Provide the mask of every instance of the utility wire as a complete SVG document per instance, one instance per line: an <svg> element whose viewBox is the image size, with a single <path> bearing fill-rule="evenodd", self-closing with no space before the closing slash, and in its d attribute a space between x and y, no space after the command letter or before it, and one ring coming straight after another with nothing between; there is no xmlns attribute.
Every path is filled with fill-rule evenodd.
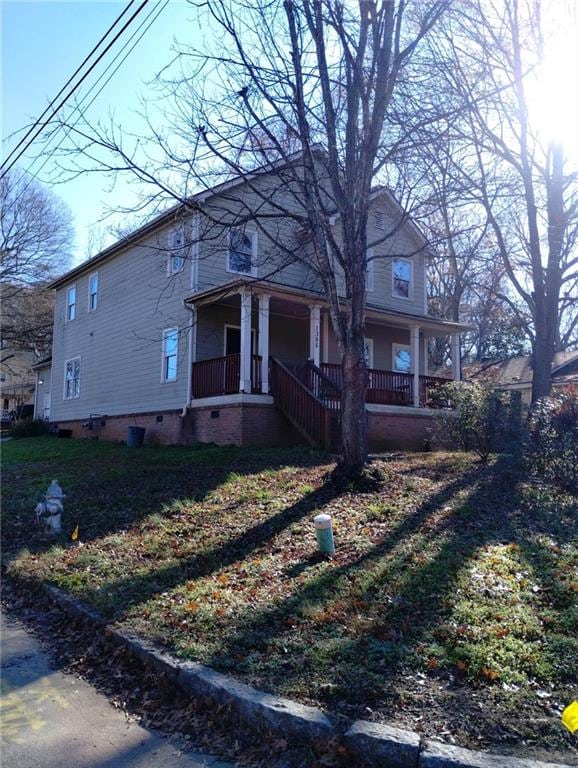
<svg viewBox="0 0 578 768"><path fill-rule="evenodd" d="M8 165L4 162L0 167L3 171L0 175L0 180L7 174L55 115L70 98L73 94L119 38L141 12L150 0L144 0L141 4L97 58L79 80L51 113L46 120L42 122L32 137L26 142L24 147L18 152L16 156ZM18 145L19 148L24 141L24 139ZM33 125L31 130L35 130ZM12 151L11 155L15 154Z"/></svg>
<svg viewBox="0 0 578 768"><path fill-rule="evenodd" d="M71 126L60 125L48 140L49 145L60 130L66 131L65 135L61 138L58 144L54 147L53 152L59 149L78 123L82 119L83 113L87 111L131 53L171 0L159 0L153 8L140 24L103 72L73 109L81 114ZM135 37L146 24L146 27L90 101L83 111L81 111L82 105L91 94L102 79L112 67ZM32 175L32 169L41 155L38 155L23 173L32 176L21 193L25 191L32 181L40 173L52 156L47 155L39 168ZM155 17L147 25L151 16Z"/></svg>
<svg viewBox="0 0 578 768"><path fill-rule="evenodd" d="M128 5L116 19L86 57L45 109L42 113L30 127L26 134L20 140L5 159L4 163L8 162L12 156L26 140L60 96L97 50L133 4L136 0L130 0Z"/></svg>

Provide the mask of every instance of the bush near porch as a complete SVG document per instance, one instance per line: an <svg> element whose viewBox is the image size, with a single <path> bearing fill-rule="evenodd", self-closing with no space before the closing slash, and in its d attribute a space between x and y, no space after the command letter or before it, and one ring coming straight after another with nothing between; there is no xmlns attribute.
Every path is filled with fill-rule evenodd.
<svg viewBox="0 0 578 768"><path fill-rule="evenodd" d="M576 498L560 489L527 481L514 459L493 456L485 467L471 454L388 454L373 460L383 475L383 487L363 493L335 488L326 478L333 466L328 456L305 449L247 450L208 447L128 449L118 445L41 437L4 444L3 554L10 573L21 580L49 580L101 610L115 626L125 627L187 659L195 659L256 685L344 715L391 723L463 745L541 754L571 751L576 743L559 722L560 709L575 695L578 670ZM53 477L58 477L66 493L63 538L54 544L44 541L33 531L33 507ZM334 515L337 556L329 562L316 557L312 516L323 510ZM81 544L76 547L69 538L78 524Z"/></svg>

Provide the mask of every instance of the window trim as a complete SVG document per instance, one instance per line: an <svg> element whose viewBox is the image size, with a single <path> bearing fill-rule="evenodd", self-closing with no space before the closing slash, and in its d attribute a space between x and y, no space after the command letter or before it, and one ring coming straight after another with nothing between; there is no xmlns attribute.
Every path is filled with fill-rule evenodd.
<svg viewBox="0 0 578 768"><path fill-rule="evenodd" d="M391 292L392 298L404 301L413 301L414 297L414 266L411 259L404 257L396 257L392 260L391 271ZM400 261L409 264L410 270L410 275L408 291L408 297L402 296L395 293L395 262Z"/></svg>
<svg viewBox="0 0 578 768"><path fill-rule="evenodd" d="M227 237L227 246L226 271L231 274L257 277L258 234L257 232L258 231L241 227L230 226L228 230ZM230 241L232 230L241 230L243 234L251 237L252 246L251 261L251 267L250 271L241 271L232 269L230 259L231 254Z"/></svg>
<svg viewBox="0 0 578 768"><path fill-rule="evenodd" d="M395 373L400 373L409 374L413 373L414 368L414 364L411 346L410 344L392 343L392 371ZM401 371L397 370L395 366L395 362L396 356L398 351L406 351L409 353L410 363L410 371Z"/></svg>
<svg viewBox="0 0 578 768"><path fill-rule="evenodd" d="M373 257L373 248L371 248L366 250L366 271L365 292L374 292L375 288L375 261Z"/></svg>
<svg viewBox="0 0 578 768"><path fill-rule="evenodd" d="M161 383L175 383L178 379L178 368L179 332L179 327L171 327L169 328L163 329L162 335L161 346ZM166 361L168 356L165 351L165 346L166 338L169 333L173 333L176 334L176 346L174 355L176 364L175 369L175 374L174 378L166 378Z"/></svg>
<svg viewBox="0 0 578 768"><path fill-rule="evenodd" d="M65 360L64 364L63 397L63 401L75 400L80 398L81 386L81 355L76 356ZM67 381L66 375L67 367L69 363L73 363L78 360L79 364L78 387L78 394L74 394L67 397L66 389ZM74 378L70 381L74 382Z"/></svg>
<svg viewBox="0 0 578 768"><path fill-rule="evenodd" d="M99 274L97 270L96 272L91 273L88 277L88 312L94 312L98 307L99 278ZM92 294L91 291L91 280L96 276L96 291ZM91 308L91 299L92 295L95 296L95 306Z"/></svg>
<svg viewBox="0 0 578 768"><path fill-rule="evenodd" d="M167 261L167 276L173 276L181 273L184 271L186 259L185 256L186 240L185 227L183 223L177 227L172 228L169 232L168 237L168 245L169 255ZM175 254L174 249L173 238L176 234L180 234L182 238L182 245L180 249L181 255ZM179 269L173 269L174 258L180 259L181 263Z"/></svg>
<svg viewBox="0 0 578 768"><path fill-rule="evenodd" d="M76 311L77 309L77 285L78 284L74 283L66 288L66 293L65 316L65 322L71 322L75 320L77 315ZM69 302L69 293L74 289L74 303L71 305ZM74 316L69 318L69 309L70 305L74 307Z"/></svg>

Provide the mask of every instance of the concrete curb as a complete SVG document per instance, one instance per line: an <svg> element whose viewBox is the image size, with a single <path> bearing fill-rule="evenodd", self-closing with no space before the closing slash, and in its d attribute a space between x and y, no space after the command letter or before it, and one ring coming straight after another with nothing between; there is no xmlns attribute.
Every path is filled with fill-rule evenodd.
<svg viewBox="0 0 578 768"><path fill-rule="evenodd" d="M215 707L227 707L236 721L253 731L265 731L301 744L343 746L356 764L369 768L573 768L571 764L549 763L528 759L479 752L423 739L418 733L362 720L354 721L345 733L319 709L259 691L250 686L195 662L184 662L123 631L107 628L107 635L115 642L125 647L145 665L153 669L192 698L205 702ZM105 629L107 623L99 613L56 587L43 582L42 589L48 597L72 617Z"/></svg>

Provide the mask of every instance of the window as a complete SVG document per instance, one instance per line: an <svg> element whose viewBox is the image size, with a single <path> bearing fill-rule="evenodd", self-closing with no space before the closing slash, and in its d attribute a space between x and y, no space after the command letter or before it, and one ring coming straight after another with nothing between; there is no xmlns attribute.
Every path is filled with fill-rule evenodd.
<svg viewBox="0 0 578 768"><path fill-rule="evenodd" d="M171 275L179 273L183 270L185 261L184 255L185 239L183 226L170 232L169 237L169 248L171 252L168 262L168 274Z"/></svg>
<svg viewBox="0 0 578 768"><path fill-rule="evenodd" d="M393 344L393 367L395 372L410 373L412 368L411 357L411 350L410 346L404 345L399 345Z"/></svg>
<svg viewBox="0 0 578 768"><path fill-rule="evenodd" d="M257 235L253 232L248 232L238 228L230 229L229 236L228 265L228 271L242 274L255 275L255 259L257 247Z"/></svg>
<svg viewBox="0 0 578 768"><path fill-rule="evenodd" d="M393 296L400 298L411 299L412 267L411 262L405 259L396 258L393 262Z"/></svg>
<svg viewBox="0 0 578 768"><path fill-rule="evenodd" d="M98 302L98 273L94 273L89 276L88 289L88 310L92 311L96 310Z"/></svg>
<svg viewBox="0 0 578 768"><path fill-rule="evenodd" d="M64 393L64 399L71 399L78 398L80 394L80 357L65 361Z"/></svg>
<svg viewBox="0 0 578 768"><path fill-rule="evenodd" d="M382 211L376 211L374 215L374 220L375 228L379 230L385 230L385 213Z"/></svg>
<svg viewBox="0 0 578 768"><path fill-rule="evenodd" d="M371 292L374 290L374 265L375 263L373 259L373 249L368 249L366 256L366 281L365 285L366 291Z"/></svg>
<svg viewBox="0 0 578 768"><path fill-rule="evenodd" d="M162 377L163 381L167 382L176 380L177 376L178 333L178 329L174 328L163 331L163 362Z"/></svg>
<svg viewBox="0 0 578 768"><path fill-rule="evenodd" d="M67 291L66 320L69 321L74 320L76 315L76 285L72 285L74 286L69 287Z"/></svg>

